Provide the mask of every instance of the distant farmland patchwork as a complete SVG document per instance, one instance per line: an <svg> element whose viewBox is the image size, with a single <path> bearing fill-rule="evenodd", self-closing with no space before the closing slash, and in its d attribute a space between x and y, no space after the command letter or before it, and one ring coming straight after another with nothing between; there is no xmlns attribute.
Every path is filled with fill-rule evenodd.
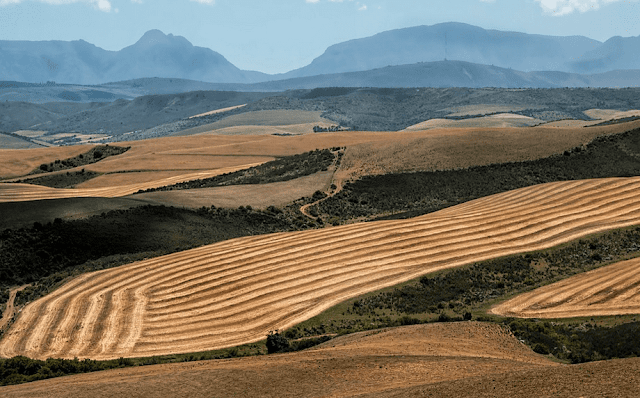
<svg viewBox="0 0 640 398"><path fill-rule="evenodd" d="M311 231L241 238L78 277L51 294L25 307L20 317L0 343L0 354L4 356L25 355L36 358L57 357L88 357L95 359L154 355L205 350L261 340L271 330L286 328L312 316L345 299L408 280L429 272L505 255L549 247L597 232L640 223L640 177L550 183L491 196L410 220L369 223Z"/></svg>

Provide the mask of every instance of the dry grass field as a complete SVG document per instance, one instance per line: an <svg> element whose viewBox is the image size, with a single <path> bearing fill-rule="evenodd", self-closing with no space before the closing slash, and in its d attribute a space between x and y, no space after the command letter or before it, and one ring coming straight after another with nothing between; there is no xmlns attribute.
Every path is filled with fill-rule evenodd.
<svg viewBox="0 0 640 398"><path fill-rule="evenodd" d="M121 197L133 194L141 190L170 185L181 182L211 177L251 167L260 164L255 163L217 169L210 171L204 171L168 177L159 180L155 180L124 185L118 185L89 188L61 189L29 184L13 183L6 183L0 184L0 203L7 202L30 201L36 200L89 197L99 197L108 198Z"/></svg>
<svg viewBox="0 0 640 398"><path fill-rule="evenodd" d="M239 105L220 109L217 109L199 114L190 117L190 118L194 118L216 114L223 113L232 110L244 107L247 104L241 104L243 105Z"/></svg>
<svg viewBox="0 0 640 398"><path fill-rule="evenodd" d="M28 305L0 343L0 356L24 355L35 358L57 357L98 359L145 356L207 350L263 340L269 330L282 329L303 321L346 299L412 279L429 272L511 254L546 248L604 230L640 224L640 177L549 183L490 196L409 220L375 222L315 230L240 238L81 276L71 281L51 294Z"/></svg>
<svg viewBox="0 0 640 398"><path fill-rule="evenodd" d="M421 170L425 171L462 168L497 163L538 159L562 152L587 143L599 136L620 133L640 127L639 121L614 125L585 128L555 128L541 127L513 128L436 129L422 132L402 132L393 134L394 140L379 140L353 145L348 147L338 173L339 179L355 179L365 175L370 175Z"/></svg>
<svg viewBox="0 0 640 398"><path fill-rule="evenodd" d="M559 128L541 127L519 128L470 128L460 129L448 128L423 131L387 132L343 132L308 134L295 136L253 135L226 135L206 134L195 136L171 137L119 143L118 145L132 147L126 153L83 167L87 170L107 174L92 181L84 182L82 188L99 188L153 181L172 176L269 161L274 157L292 155L312 150L340 146L348 147L339 175L354 178L362 175L421 170L448 169L502 162L535 159L557 153L583 144L600 135L617 133L640 127L640 120L616 125L585 128ZM89 151L90 145L23 150L0 150L0 178L8 179L23 176L43 163L50 163L57 159L65 159ZM269 126L260 128L275 129Z"/></svg>
<svg viewBox="0 0 640 398"><path fill-rule="evenodd" d="M421 325L359 333L337 338L325 344L303 352L225 360L148 366L80 375L0 388L5 397L119 396L132 394L143 397L169 396L248 397L346 397L369 393L374 394L390 393L404 388L520 371L571 368L550 361L527 348L501 326L474 322Z"/></svg>
<svg viewBox="0 0 640 398"><path fill-rule="evenodd" d="M607 266L525 293L492 308L490 312L496 314L504 316L530 318L557 318L580 317L632 314L640 314L640 257Z"/></svg>
<svg viewBox="0 0 640 398"><path fill-rule="evenodd" d="M287 181L264 184L248 185L237 185L186 190L162 191L130 195L126 198L142 201L151 204L161 204L167 206L195 208L215 206L229 208L235 208L249 205L257 209L264 209L272 205L277 207L284 206L302 197L311 197L317 190L324 191L328 189L333 177L333 170L329 169L325 172L321 172Z"/></svg>
<svg viewBox="0 0 640 398"><path fill-rule="evenodd" d="M537 125L542 123L542 121L534 118L508 113L498 114L468 119L459 120L443 119L433 119L407 127L405 131L416 131L440 128L477 128L522 127L527 127Z"/></svg>
<svg viewBox="0 0 640 398"><path fill-rule="evenodd" d="M480 104L476 105L469 105L450 108L451 113L447 116L464 116L483 115L497 113L507 113L521 111L532 108L529 106L521 106L486 104Z"/></svg>

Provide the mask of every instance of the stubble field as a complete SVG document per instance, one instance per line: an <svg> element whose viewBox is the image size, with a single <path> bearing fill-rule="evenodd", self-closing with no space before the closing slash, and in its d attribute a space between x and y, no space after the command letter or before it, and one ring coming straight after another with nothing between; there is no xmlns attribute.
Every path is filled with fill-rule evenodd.
<svg viewBox="0 0 640 398"><path fill-rule="evenodd" d="M36 358L58 357L99 359L155 355L213 349L262 340L269 330L286 328L307 319L348 298L408 280L429 272L515 253L546 248L593 233L640 223L640 178L616 178L544 184L483 198L427 215L407 220L369 223L317 230L236 239L78 277L49 295L27 306L18 320L0 343L0 356L25 355Z"/></svg>
<svg viewBox="0 0 640 398"><path fill-rule="evenodd" d="M640 259L636 258L607 266L549 285L521 295L500 304L491 309L492 313L504 316L530 318L563 318L634 314L640 313Z"/></svg>

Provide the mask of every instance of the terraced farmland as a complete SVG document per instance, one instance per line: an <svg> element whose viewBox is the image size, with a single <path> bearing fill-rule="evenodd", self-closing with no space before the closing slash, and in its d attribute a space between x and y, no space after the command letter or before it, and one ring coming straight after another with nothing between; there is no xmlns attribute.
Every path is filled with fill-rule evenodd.
<svg viewBox="0 0 640 398"><path fill-rule="evenodd" d="M0 203L5 202L16 202L49 199L74 198L79 197L103 197L107 198L120 197L130 195L142 190L175 184L181 182L207 178L259 165L261 163L254 163L222 168L208 171L204 171L182 174L151 181L140 182L135 184L121 185L117 185L109 187L91 188L61 189L29 184L9 183L4 183L0 184Z"/></svg>
<svg viewBox="0 0 640 398"><path fill-rule="evenodd" d="M559 318L635 314L640 314L640 258L620 262L601 268L525 293L492 308L491 312L498 315L528 318Z"/></svg>
<svg viewBox="0 0 640 398"><path fill-rule="evenodd" d="M56 357L104 359L200 351L262 340L269 330L282 329L307 319L348 298L414 278L429 272L505 255L546 248L596 232L640 223L640 177L560 182L540 185L483 198L414 219L360 224L317 230L241 238L81 276L68 283L53 293L27 306L0 343L0 356L23 355L36 358Z"/></svg>

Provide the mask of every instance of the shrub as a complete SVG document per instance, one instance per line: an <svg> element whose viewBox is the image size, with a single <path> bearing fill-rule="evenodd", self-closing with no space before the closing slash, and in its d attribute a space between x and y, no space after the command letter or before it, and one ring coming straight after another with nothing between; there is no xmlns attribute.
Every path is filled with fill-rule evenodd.
<svg viewBox="0 0 640 398"><path fill-rule="evenodd" d="M282 335L277 331L270 331L267 337L266 345L268 354L276 353L281 352L285 352L289 350L290 346L288 339Z"/></svg>

